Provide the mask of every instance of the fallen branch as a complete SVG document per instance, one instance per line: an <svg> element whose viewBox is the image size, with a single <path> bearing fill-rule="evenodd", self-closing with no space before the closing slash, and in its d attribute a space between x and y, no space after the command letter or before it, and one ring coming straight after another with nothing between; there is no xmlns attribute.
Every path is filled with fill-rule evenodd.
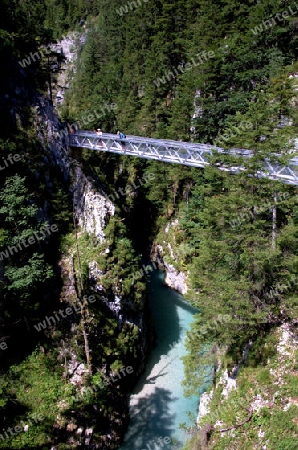
<svg viewBox="0 0 298 450"><path fill-rule="evenodd" d="M246 423L250 421L252 417L253 413L253 409L251 408L250 408L246 410L248 410L249 414L248 418L247 418L242 422L240 424L236 425L226 428L218 430L214 430L214 431L219 432L224 432L229 431L233 429L236 429L242 426Z"/></svg>

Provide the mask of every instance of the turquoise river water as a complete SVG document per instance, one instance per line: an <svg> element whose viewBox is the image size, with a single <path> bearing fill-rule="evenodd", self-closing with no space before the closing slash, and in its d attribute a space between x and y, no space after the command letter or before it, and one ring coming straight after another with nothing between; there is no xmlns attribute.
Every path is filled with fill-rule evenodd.
<svg viewBox="0 0 298 450"><path fill-rule="evenodd" d="M157 346L153 350L149 357L146 368L130 398L130 414L131 420L123 443L119 450L181 450L187 439L186 433L178 427L182 422L191 423L186 413L189 411L197 416L198 398L185 398L181 384L183 377L183 363L180 357L186 354L184 343L186 332L189 328L195 311L191 306L184 301L183 296L163 284L164 273L160 271L152 272L149 288L150 308L152 312L153 321L157 334Z"/></svg>

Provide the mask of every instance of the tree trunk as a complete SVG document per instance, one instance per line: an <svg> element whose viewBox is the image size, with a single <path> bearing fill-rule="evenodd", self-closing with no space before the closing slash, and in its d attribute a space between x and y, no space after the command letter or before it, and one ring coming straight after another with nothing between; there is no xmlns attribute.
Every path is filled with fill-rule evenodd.
<svg viewBox="0 0 298 450"><path fill-rule="evenodd" d="M274 195L274 204L272 210L272 248L274 249L276 248L276 244L277 226L277 209L276 205L277 199L277 194L275 190Z"/></svg>
<svg viewBox="0 0 298 450"><path fill-rule="evenodd" d="M90 376L92 373L92 368L90 354L90 349L89 345L88 336L85 325L85 312L84 310L85 306L81 302L80 298L82 297L83 293L82 271L79 251L77 231L77 228L75 220L75 216L74 205L73 208L73 221L75 230L76 246L77 254L79 269L79 281L76 276L77 282L77 289L78 301L81 308L81 324L82 332L84 340L84 346L87 366ZM73 264L73 269L75 273L75 264Z"/></svg>
<svg viewBox="0 0 298 450"><path fill-rule="evenodd" d="M85 325L85 321L83 309L82 304L81 306L82 315L81 322L82 332L84 340L84 344L86 359L88 370L90 375L92 375L92 370L90 354L90 350L88 338L88 334L86 332Z"/></svg>
<svg viewBox="0 0 298 450"><path fill-rule="evenodd" d="M216 345L214 344L212 344L211 352L214 356L213 368L212 381L213 388L216 388L217 374L218 363L217 356L217 351L218 349Z"/></svg>
<svg viewBox="0 0 298 450"><path fill-rule="evenodd" d="M213 388L216 388L216 384L217 370L217 364L216 362L213 366L213 370L212 381Z"/></svg>

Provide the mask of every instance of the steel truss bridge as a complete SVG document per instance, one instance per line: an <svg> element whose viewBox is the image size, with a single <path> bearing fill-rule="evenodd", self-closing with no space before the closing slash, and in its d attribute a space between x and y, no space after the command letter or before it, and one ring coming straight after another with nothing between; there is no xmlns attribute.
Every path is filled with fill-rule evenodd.
<svg viewBox="0 0 298 450"><path fill-rule="evenodd" d="M87 148L94 151L109 152L116 153L122 155L128 155L165 162L182 164L188 166L203 168L210 165L210 157L214 154L213 150L223 154L236 156L244 158L251 158L253 154L252 150L236 149L232 149L228 151L218 147L206 144L181 142L170 140L155 139L136 136L129 136L125 139L120 139L117 135L104 133L100 137L94 132L77 130L74 134L69 134L66 139L69 147ZM288 184L298 185L298 156L294 156L285 167L277 162L273 162L268 159L264 161L262 169L257 171L256 176L281 181ZM240 165L231 166L224 163L215 163L219 170L237 173L246 169Z"/></svg>

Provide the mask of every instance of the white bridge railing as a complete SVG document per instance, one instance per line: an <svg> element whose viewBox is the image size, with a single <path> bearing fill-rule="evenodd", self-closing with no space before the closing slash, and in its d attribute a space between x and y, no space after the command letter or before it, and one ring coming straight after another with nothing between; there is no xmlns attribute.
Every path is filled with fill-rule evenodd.
<svg viewBox="0 0 298 450"><path fill-rule="evenodd" d="M87 148L91 150L116 153L123 155L129 155L154 160L185 165L202 168L210 164L210 157L213 154L212 149L224 154L239 156L245 158L250 158L253 154L251 150L237 149L233 149L226 151L221 148L206 144L180 142L172 140L166 140L147 138L136 136L129 136L125 139L120 139L117 135L104 133L101 137L90 131L77 131L76 133L67 135L67 145L71 147ZM288 184L298 185L298 157L294 156L289 162L288 166L283 166L276 162L266 160L262 169L257 172L257 176L281 181ZM228 166L223 163L217 163L218 169L236 173L246 168L239 166Z"/></svg>

